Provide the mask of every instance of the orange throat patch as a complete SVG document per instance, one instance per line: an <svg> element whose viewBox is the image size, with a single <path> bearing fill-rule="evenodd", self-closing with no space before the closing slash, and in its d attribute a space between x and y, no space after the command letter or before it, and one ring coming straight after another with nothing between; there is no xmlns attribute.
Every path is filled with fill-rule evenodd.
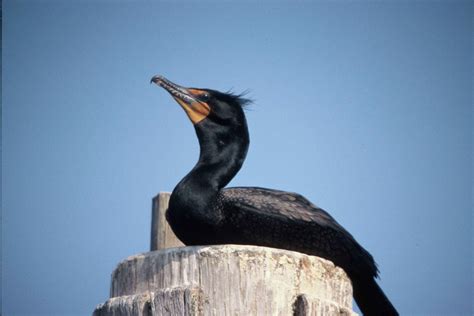
<svg viewBox="0 0 474 316"><path fill-rule="evenodd" d="M174 99L181 105L181 106L185 111L189 118L193 124L197 124L208 116L210 112L210 108L208 104L204 102L193 102L190 104L188 104L184 102L177 98Z"/></svg>

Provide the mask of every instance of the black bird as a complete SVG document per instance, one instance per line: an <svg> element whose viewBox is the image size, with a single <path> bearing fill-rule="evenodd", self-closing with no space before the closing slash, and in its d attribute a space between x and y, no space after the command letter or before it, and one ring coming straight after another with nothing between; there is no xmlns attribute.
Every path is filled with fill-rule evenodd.
<svg viewBox="0 0 474 316"><path fill-rule="evenodd" d="M240 169L246 156L249 144L249 135L243 108L249 101L241 96L208 89L186 88L179 86L160 76L154 76L151 81L167 90L185 111L193 124L200 144L200 155L197 164L178 184L172 192L166 217L177 237L187 245L234 244L257 245L292 250L329 259L344 270L352 281L354 297L363 315L399 315L374 279L378 276L378 269L372 256L328 213L315 205L299 194L258 187L242 187L224 188Z"/></svg>

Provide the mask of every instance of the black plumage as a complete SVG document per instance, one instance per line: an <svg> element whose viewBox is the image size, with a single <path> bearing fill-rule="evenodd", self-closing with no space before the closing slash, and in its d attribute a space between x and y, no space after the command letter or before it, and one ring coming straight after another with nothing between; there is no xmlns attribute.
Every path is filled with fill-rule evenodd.
<svg viewBox="0 0 474 316"><path fill-rule="evenodd" d="M187 245L234 244L260 245L297 251L326 258L345 270L352 282L355 300L364 315L399 315L375 281L378 274L378 269L372 256L328 213L315 205L299 194L257 187L244 187L224 188L241 168L247 153L249 138L246 120L242 105L249 102L241 96L207 89L183 88L158 75L151 80L166 89L184 109L194 125L200 146L200 155L197 164L176 186L171 196L167 215L167 219L178 238Z"/></svg>

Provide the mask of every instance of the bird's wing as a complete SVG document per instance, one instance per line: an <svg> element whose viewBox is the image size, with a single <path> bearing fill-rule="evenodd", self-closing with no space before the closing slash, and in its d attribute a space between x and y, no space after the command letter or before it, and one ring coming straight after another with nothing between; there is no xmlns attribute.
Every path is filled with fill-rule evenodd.
<svg viewBox="0 0 474 316"><path fill-rule="evenodd" d="M323 227L331 227L340 230L344 230L329 213L318 207L301 195L296 193L257 187L234 187L222 190L222 195L225 202L234 204L236 206L248 209L255 209L262 213L266 213L270 216L283 217L298 221L311 222L315 223Z"/></svg>

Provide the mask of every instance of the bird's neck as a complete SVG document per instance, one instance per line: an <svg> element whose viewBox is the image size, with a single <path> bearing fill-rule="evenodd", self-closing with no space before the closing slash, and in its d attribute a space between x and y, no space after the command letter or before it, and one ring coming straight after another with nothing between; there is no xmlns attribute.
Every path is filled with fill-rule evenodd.
<svg viewBox="0 0 474 316"><path fill-rule="evenodd" d="M230 182L240 169L245 159L249 144L249 138L246 123L233 130L221 130L204 125L207 122L203 122L204 124L195 126L200 146L200 154L198 162L192 170L182 179L173 192L176 198L180 197L185 198L190 202L199 204L209 202L224 187Z"/></svg>

